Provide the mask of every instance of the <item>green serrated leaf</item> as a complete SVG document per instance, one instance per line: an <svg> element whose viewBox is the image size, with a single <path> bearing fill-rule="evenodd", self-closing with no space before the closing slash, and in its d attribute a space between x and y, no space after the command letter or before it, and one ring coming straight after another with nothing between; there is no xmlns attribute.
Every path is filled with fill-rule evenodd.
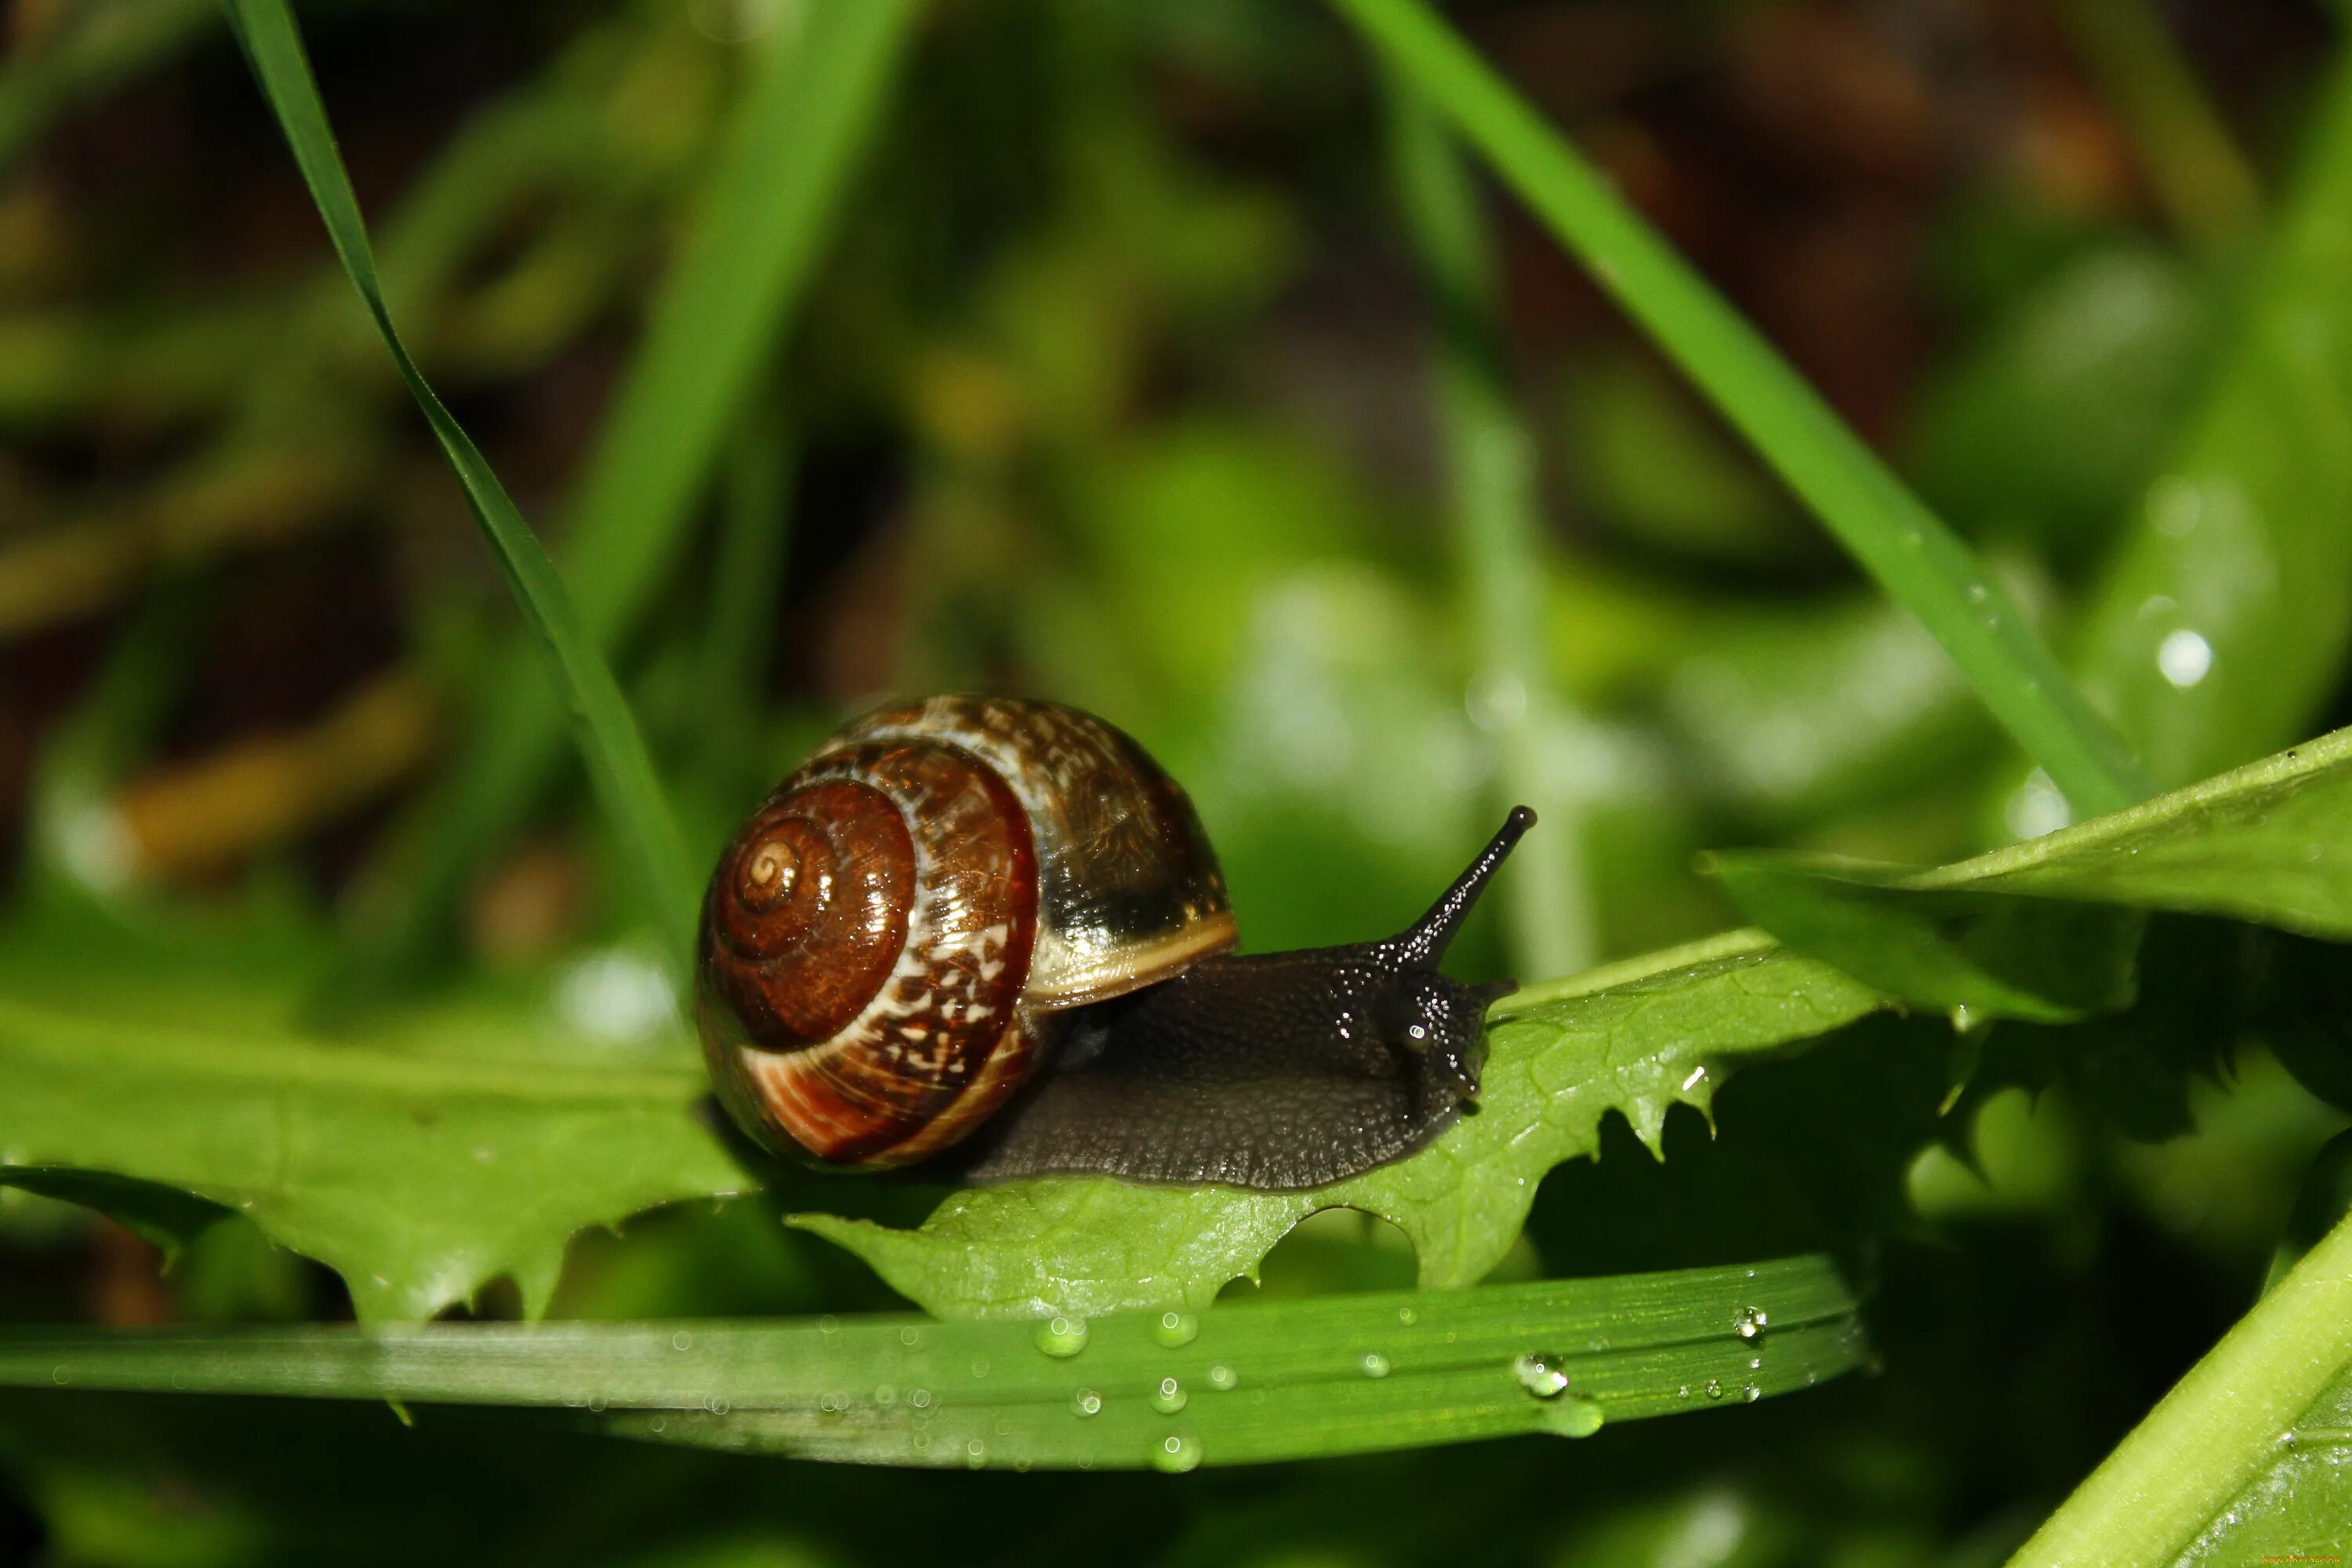
<svg viewBox="0 0 2352 1568"><path fill-rule="evenodd" d="M1911 1003L2051 1023L2129 1005L2143 910L2218 915L2313 936L2352 939L2352 731L2342 731L2143 805L1969 860L1928 871L1773 853L1716 856L1709 865L1736 903L1791 948L1828 961Z"/></svg>
<svg viewBox="0 0 2352 1568"><path fill-rule="evenodd" d="M50 955L45 987L0 970L0 1181L97 1205L163 1240L184 1235L218 1209L247 1215L276 1241L340 1271L364 1320L425 1319L508 1276L534 1316L551 1297L570 1235L658 1205L742 1190L750 1183L693 1111L706 1087L680 1041L626 1047L597 1043L526 999L466 995L381 1020L367 1034L324 1038L299 1032L260 998L222 1008L200 981L178 990L131 965L118 974L19 925L5 940L11 952Z"/></svg>
<svg viewBox="0 0 2352 1568"><path fill-rule="evenodd" d="M1498 1006L1479 1109L1420 1155L1329 1187L1301 1194L1255 1194L1224 1187L1159 1188L1097 1178L1056 1178L957 1192L912 1231L809 1212L790 1220L856 1253L902 1293L942 1317L1031 1316L1055 1311L1090 1315L1144 1306L1198 1308L1257 1264L1297 1221L1326 1208L1356 1208L1392 1221L1414 1243L1424 1288L1475 1283L1516 1240L1540 1178L1561 1161L1595 1152L1602 1117L1618 1111L1654 1151L1673 1104L1707 1110L1723 1075L1738 1063L1837 1027L1880 1006L1879 994L1827 965L1788 953L1757 932L1737 932L1522 993Z"/></svg>
<svg viewBox="0 0 2352 1568"><path fill-rule="evenodd" d="M614 1431L647 1438L857 1462L966 1467L997 1464L1170 1469L1357 1452L1531 1432L1588 1436L1610 1421L1738 1405L1850 1371L1866 1354L1852 1294L1826 1258L1802 1257L1740 1266L1427 1294L1370 1294L1044 1324L929 1322L897 1315L777 1322L710 1321L425 1326L355 1331L311 1326L199 1331L21 1330L0 1333L0 1384L572 1407Z"/></svg>

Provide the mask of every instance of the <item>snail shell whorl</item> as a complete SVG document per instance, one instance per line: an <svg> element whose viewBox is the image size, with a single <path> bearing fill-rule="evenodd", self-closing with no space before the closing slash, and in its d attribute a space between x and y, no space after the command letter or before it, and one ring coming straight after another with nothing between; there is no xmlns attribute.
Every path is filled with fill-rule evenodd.
<svg viewBox="0 0 2352 1568"><path fill-rule="evenodd" d="M764 1144L836 1164L893 1166L925 1157L967 1135L1040 1064L1045 1015L1140 988L1234 941L1223 879L1188 800L1135 742L1100 721L1055 705L950 696L878 710L849 724L763 803L723 854L705 900L697 1012L714 1080L731 1115Z"/></svg>

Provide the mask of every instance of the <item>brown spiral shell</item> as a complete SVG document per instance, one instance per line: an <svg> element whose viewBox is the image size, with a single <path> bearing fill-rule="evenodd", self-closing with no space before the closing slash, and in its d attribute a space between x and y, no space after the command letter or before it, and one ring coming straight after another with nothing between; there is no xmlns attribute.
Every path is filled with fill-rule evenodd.
<svg viewBox="0 0 2352 1568"><path fill-rule="evenodd" d="M948 695L878 710L849 723L760 805L723 853L704 900L697 993L698 1021L714 1082L731 1116L764 1146L832 1164L885 1168L923 1159L970 1133L1045 1060L1052 1013L1139 989L1235 940L1223 875L1188 799L1130 738L1094 717L1049 703Z"/></svg>

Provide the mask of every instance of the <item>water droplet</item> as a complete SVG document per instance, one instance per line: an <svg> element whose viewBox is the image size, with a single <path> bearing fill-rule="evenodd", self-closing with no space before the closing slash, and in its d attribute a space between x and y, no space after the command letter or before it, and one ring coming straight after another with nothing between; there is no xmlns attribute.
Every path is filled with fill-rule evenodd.
<svg viewBox="0 0 2352 1568"><path fill-rule="evenodd" d="M730 1402L724 1395L713 1395L709 1399L707 1407L712 1415L726 1415L731 1407Z"/></svg>
<svg viewBox="0 0 2352 1568"><path fill-rule="evenodd" d="M2067 826L2073 820L2071 805L2044 772L2037 769L2010 797L2004 807L2004 820L2011 834L2021 841L2036 838Z"/></svg>
<svg viewBox="0 0 2352 1568"><path fill-rule="evenodd" d="M1709 1070L1702 1064L1693 1068L1682 1081L1680 1087L1682 1092L1688 1093L1699 1085L1706 1081Z"/></svg>
<svg viewBox="0 0 2352 1568"><path fill-rule="evenodd" d="M1692 1386L1686 1383L1680 1385L1677 1390L1677 1397L1686 1399L1692 1395Z"/></svg>
<svg viewBox="0 0 2352 1568"><path fill-rule="evenodd" d="M1742 1306L1735 1315L1734 1325L1736 1333L1742 1339L1752 1341L1758 1339L1769 1325L1769 1315L1764 1310L1752 1306Z"/></svg>
<svg viewBox="0 0 2352 1568"><path fill-rule="evenodd" d="M1719 1380L1710 1378L1703 1386L1703 1392L1708 1399L1719 1399L1723 1397L1724 1390Z"/></svg>
<svg viewBox="0 0 2352 1568"><path fill-rule="evenodd" d="M971 1376L975 1379L983 1379L989 1375L990 1363L984 1358L977 1358L971 1363Z"/></svg>
<svg viewBox="0 0 2352 1568"><path fill-rule="evenodd" d="M1160 1380L1151 1396L1151 1405L1160 1413L1172 1415L1185 1408L1189 1397L1177 1378L1169 1375Z"/></svg>
<svg viewBox="0 0 2352 1568"><path fill-rule="evenodd" d="M1760 1370L1761 1364L1760 1358L1751 1358L1748 1364L1750 1370Z"/></svg>
<svg viewBox="0 0 2352 1568"><path fill-rule="evenodd" d="M1171 1310L1161 1313L1153 1327L1153 1337L1160 1345L1171 1348L1178 1348L1192 1342L1199 1333L1199 1320L1194 1314Z"/></svg>
<svg viewBox="0 0 2352 1568"><path fill-rule="evenodd" d="M966 1443L964 1450L964 1461L967 1468L977 1469L985 1468L988 1461L988 1452L986 1445L982 1439L975 1437Z"/></svg>
<svg viewBox="0 0 2352 1568"><path fill-rule="evenodd" d="M1988 602L1990 596L1990 590L1988 584L1980 581L1969 583L1965 591L1965 596L1970 604L1982 605Z"/></svg>
<svg viewBox="0 0 2352 1568"><path fill-rule="evenodd" d="M1759 1386L1752 1383L1744 1385L1741 1391L1744 1402L1752 1403L1761 1398L1762 1392Z"/></svg>
<svg viewBox="0 0 2352 1568"><path fill-rule="evenodd" d="M1508 670L1489 668L1472 678L1465 691L1465 709L1473 724L1491 733L1512 729L1526 715L1528 704L1527 689L1517 675Z"/></svg>
<svg viewBox="0 0 2352 1568"><path fill-rule="evenodd" d="M2166 679L2177 689L2186 689L2200 684L2210 672L2213 660L2212 649L2207 640L2195 631L2183 628L2172 631L2162 639L2156 655L2158 668Z"/></svg>
<svg viewBox="0 0 2352 1568"><path fill-rule="evenodd" d="M1205 1374L1207 1383L1212 1389L1222 1392L1229 1392L1236 1385L1237 1378L1234 1369L1223 1363L1212 1364Z"/></svg>
<svg viewBox="0 0 2352 1568"><path fill-rule="evenodd" d="M1518 1356L1511 1365L1514 1374L1522 1388L1537 1398L1549 1400L1562 1394L1569 1388L1570 1380L1559 1356L1544 1352L1529 1352Z"/></svg>
<svg viewBox="0 0 2352 1568"><path fill-rule="evenodd" d="M1559 1435L1579 1438L1591 1436L1600 1430L1605 1420L1605 1414L1599 1402L1584 1395L1570 1394L1544 1406L1543 1423L1546 1429Z"/></svg>
<svg viewBox="0 0 2352 1568"><path fill-rule="evenodd" d="M605 1396L600 1394L593 1394L589 1396L586 1402L586 1407L591 1414L604 1414L608 1407L608 1402Z"/></svg>
<svg viewBox="0 0 2352 1568"><path fill-rule="evenodd" d="M1102 1397L1097 1391L1090 1389L1079 1389L1073 1398L1073 1409L1079 1417L1090 1417L1098 1414L1103 1406Z"/></svg>
<svg viewBox="0 0 2352 1568"><path fill-rule="evenodd" d="M915 1388L908 1394L908 1402L912 1408L919 1410L928 1409L932 1402L932 1395L928 1389Z"/></svg>
<svg viewBox="0 0 2352 1568"><path fill-rule="evenodd" d="M1406 1306L1398 1308L1398 1320L1401 1325L1409 1327L1417 1322L1417 1313L1413 1308Z"/></svg>
<svg viewBox="0 0 2352 1568"><path fill-rule="evenodd" d="M66 1366L54 1366L51 1374L53 1383L58 1386L68 1386L70 1381L70 1375Z"/></svg>
<svg viewBox="0 0 2352 1568"><path fill-rule="evenodd" d="M1179 1474L1188 1472L1199 1466L1202 1456L1200 1445L1193 1437L1181 1434L1170 1434L1154 1445L1150 1458L1153 1468L1165 1473Z"/></svg>
<svg viewBox="0 0 2352 1568"><path fill-rule="evenodd" d="M838 1320L831 1314L824 1314L818 1320L818 1327L821 1334L831 1335L838 1331L839 1326Z"/></svg>
<svg viewBox="0 0 2352 1568"><path fill-rule="evenodd" d="M683 1352L692 1348L693 1337L689 1331L680 1331L672 1334L670 1342L674 1350Z"/></svg>
<svg viewBox="0 0 2352 1568"><path fill-rule="evenodd" d="M649 1421L648 1426L650 1431L656 1434L662 1434L666 1429L666 1418L656 1416Z"/></svg>
<svg viewBox="0 0 2352 1568"><path fill-rule="evenodd" d="M1359 1359L1358 1367L1362 1375L1371 1379L1384 1378L1391 1372L1391 1363L1383 1354L1376 1352L1367 1352Z"/></svg>
<svg viewBox="0 0 2352 1568"><path fill-rule="evenodd" d="M1039 1350L1050 1356L1064 1358L1076 1356L1086 1348L1088 1336L1088 1325L1084 1318L1056 1316L1040 1324L1034 1338Z"/></svg>
<svg viewBox="0 0 2352 1568"><path fill-rule="evenodd" d="M908 1348L918 1348L921 1342L921 1331L913 1326L901 1328L898 1336L901 1344Z"/></svg>
<svg viewBox="0 0 2352 1568"><path fill-rule="evenodd" d="M888 1384L882 1384L876 1387L873 1394L874 1402L878 1405L887 1406L896 1404L897 1393L896 1386Z"/></svg>

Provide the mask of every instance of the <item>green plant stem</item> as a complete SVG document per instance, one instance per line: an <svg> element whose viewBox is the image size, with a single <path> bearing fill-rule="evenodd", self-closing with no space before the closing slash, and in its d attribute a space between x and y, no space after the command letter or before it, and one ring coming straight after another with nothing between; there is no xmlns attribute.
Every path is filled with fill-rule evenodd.
<svg viewBox="0 0 2352 1568"><path fill-rule="evenodd" d="M2172 226L2193 247L2209 255L2227 253L2252 228L2261 203L2255 177L2160 18L2145 0L2066 0L2057 10L2135 143L2138 160Z"/></svg>
<svg viewBox="0 0 2352 1568"><path fill-rule="evenodd" d="M1595 945L1582 867L1582 814L1571 784L1547 754L1571 742L1581 725L1557 691L1546 664L1542 596L1547 571L1540 538L1535 445L1512 396L1496 336L1493 259L1476 195L1449 132L1413 88L1399 80L1391 89L1392 155L1402 208L1423 265L1439 315L1440 341L1435 388L1450 478L1468 626L1476 659L1473 716L1494 735L1505 802L1533 806L1545 828L1541 850L1525 858L1505 887L1514 963L1522 974L1573 973L1592 963Z"/></svg>
<svg viewBox="0 0 2352 1568"><path fill-rule="evenodd" d="M2027 624L2005 589L1835 415L1794 369L1611 190L1604 178L1516 94L1420 0L1331 0L1434 104L1643 328L1646 330L1881 585L1924 623L1991 712L2085 816L2118 808L2149 794L2137 764L2116 732L2084 701Z"/></svg>
<svg viewBox="0 0 2352 1568"><path fill-rule="evenodd" d="M689 971L697 881L636 723L550 559L474 444L434 393L405 349L386 307L358 204L337 151L299 34L284 0L225 0L233 26L278 121L334 246L404 381L457 475L519 606L531 626L541 656L550 661L572 718L574 738L681 975Z"/></svg>
<svg viewBox="0 0 2352 1568"><path fill-rule="evenodd" d="M791 494L795 465L793 434L774 396L757 397L738 422L730 446L725 489L708 593L697 688L709 719L705 749L712 756L741 754L741 733L756 714L761 672L773 642L773 625L791 532Z"/></svg>
<svg viewBox="0 0 2352 1568"><path fill-rule="evenodd" d="M2011 1559L2011 1568L2095 1563L2155 1563L2174 1562L2275 1454L2297 1415L2352 1362L2352 1221L2339 1225L2200 1361Z"/></svg>

